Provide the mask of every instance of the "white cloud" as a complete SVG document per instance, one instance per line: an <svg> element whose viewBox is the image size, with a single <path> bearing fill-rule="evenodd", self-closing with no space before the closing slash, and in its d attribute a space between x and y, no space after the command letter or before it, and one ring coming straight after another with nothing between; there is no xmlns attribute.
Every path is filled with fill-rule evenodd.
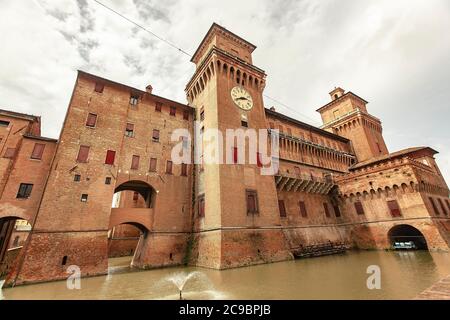
<svg viewBox="0 0 450 320"><path fill-rule="evenodd" d="M341 0L209 1L195 0L187 1L102 0L102 1L192 54L214 20L258 46L254 54L254 63L268 73L267 94L291 106L296 112L277 105L279 111L304 121L320 124L320 117L314 111L329 100L327 93L335 86L341 86L358 94L370 101L369 111L383 120L386 139L391 151L414 145L430 145L441 151L437 158L445 177L450 181L450 133L447 122L449 118L450 71L450 3L445 0L393 0ZM0 0L0 107L42 115L45 135L58 137L78 68L140 88L152 83L155 93L185 102L184 87L195 69L187 56L109 12L91 0L33 0ZM266 99L267 107L276 103Z"/></svg>

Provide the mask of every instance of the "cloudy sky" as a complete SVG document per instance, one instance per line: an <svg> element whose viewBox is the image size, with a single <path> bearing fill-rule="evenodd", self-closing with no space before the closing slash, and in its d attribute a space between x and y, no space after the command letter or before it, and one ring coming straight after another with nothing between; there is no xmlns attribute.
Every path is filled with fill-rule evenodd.
<svg viewBox="0 0 450 320"><path fill-rule="evenodd" d="M352 91L370 101L369 112L383 120L385 138L391 152L411 146L429 145L441 152L436 158L446 178L450 183L450 35L450 0L299 0L204 1L200 0L100 0L104 3L186 51L192 54L214 20L258 46L254 54L254 63L268 73L266 94L288 106L286 107L267 99L266 107L275 105L279 111L298 119L319 126L320 118L315 110L329 101L328 92L336 86ZM43 135L58 137L78 69L94 73L142 89L151 83L155 93L185 103L184 87L194 70L189 57L103 8L92 0L0 0L0 108L43 116Z"/></svg>

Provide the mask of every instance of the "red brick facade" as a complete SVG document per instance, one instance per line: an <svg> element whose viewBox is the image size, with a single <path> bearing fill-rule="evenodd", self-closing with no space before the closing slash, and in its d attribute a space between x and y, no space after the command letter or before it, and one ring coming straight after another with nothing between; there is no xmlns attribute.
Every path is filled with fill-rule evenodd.
<svg viewBox="0 0 450 320"><path fill-rule="evenodd" d="M142 268L187 264L220 269L293 259L293 250L301 246L341 241L358 248L382 249L391 247L389 235L393 227L406 224L417 228L425 238L429 249L448 250L450 241L449 190L434 160L435 151L429 148L413 148L389 154L382 133L381 121L368 113L365 99L339 88L331 92L332 102L319 109L324 123L323 129L311 126L264 107L263 98L266 74L251 63L255 46L214 23L191 61L198 66L186 89L188 105L154 95L151 86L143 91L79 71L59 141L40 137L40 118L0 110L0 228L3 244L11 237L11 220L24 219L32 223L32 230L7 281L18 284L67 278L66 266L78 265L84 277L108 273L108 257L134 254L132 265ZM280 169L275 175L261 175L259 164L175 164L170 154L177 143L170 140L174 130L184 128L193 136L195 120L205 129L239 129L245 123L249 128L266 130L271 137L273 129L279 129ZM245 89L253 99L253 109L245 111L237 108L229 92L237 86ZM248 194L256 202L249 213ZM33 184L31 194L27 195L27 187L20 184ZM40 159L31 159L40 153L38 148L45 148ZM26 197L17 197L20 189ZM121 193L119 200L113 195ZM36 143L44 145L35 149Z"/></svg>

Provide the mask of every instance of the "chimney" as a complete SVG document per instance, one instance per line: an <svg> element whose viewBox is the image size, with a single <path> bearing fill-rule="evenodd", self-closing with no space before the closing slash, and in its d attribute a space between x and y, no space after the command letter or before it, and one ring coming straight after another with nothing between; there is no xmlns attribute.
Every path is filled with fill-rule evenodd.
<svg viewBox="0 0 450 320"><path fill-rule="evenodd" d="M339 87L335 88L334 90L330 92L330 95L332 99L332 101L336 100L343 96L345 94L345 90Z"/></svg>
<svg viewBox="0 0 450 320"><path fill-rule="evenodd" d="M146 92L150 94L152 94L153 88L151 85L148 85L146 88Z"/></svg>
<svg viewBox="0 0 450 320"><path fill-rule="evenodd" d="M270 110L275 112L276 110L276 109L273 105L270 109Z"/></svg>

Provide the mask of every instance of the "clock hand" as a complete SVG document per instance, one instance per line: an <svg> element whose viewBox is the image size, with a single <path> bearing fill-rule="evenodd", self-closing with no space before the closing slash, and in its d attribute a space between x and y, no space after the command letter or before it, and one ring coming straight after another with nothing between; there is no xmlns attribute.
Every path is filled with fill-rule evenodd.
<svg viewBox="0 0 450 320"><path fill-rule="evenodd" d="M239 97L241 98L237 98L237 100L248 100L248 99L244 97Z"/></svg>

